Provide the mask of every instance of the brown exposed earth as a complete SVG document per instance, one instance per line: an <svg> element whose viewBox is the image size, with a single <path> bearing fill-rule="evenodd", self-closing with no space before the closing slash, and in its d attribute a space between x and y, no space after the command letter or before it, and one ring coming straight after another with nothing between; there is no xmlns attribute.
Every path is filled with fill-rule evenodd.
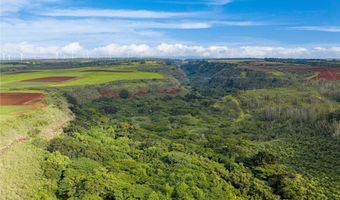
<svg viewBox="0 0 340 200"><path fill-rule="evenodd" d="M37 78L33 79L23 80L20 82L63 82L77 78L76 76L48 76L50 77Z"/></svg>
<svg viewBox="0 0 340 200"><path fill-rule="evenodd" d="M285 68L285 70L290 71L297 71L304 72L302 71L309 72L318 72L318 75L311 79L312 80L340 80L340 74L339 76L340 70L340 68L320 68L322 67L316 68L311 68L301 67L299 68Z"/></svg>
<svg viewBox="0 0 340 200"><path fill-rule="evenodd" d="M103 89L99 90L100 95L103 97L118 98L119 98L119 92L111 90L110 90Z"/></svg>
<svg viewBox="0 0 340 200"><path fill-rule="evenodd" d="M322 69L324 68L320 68L312 71L316 71L319 72L318 76L317 76L311 79L314 80L340 80L340 74L339 76L340 70L339 68L335 68L335 69L330 68Z"/></svg>
<svg viewBox="0 0 340 200"><path fill-rule="evenodd" d="M181 92L181 88L178 86L173 86L175 87L164 88L160 90L160 93L165 94L175 95Z"/></svg>
<svg viewBox="0 0 340 200"><path fill-rule="evenodd" d="M0 93L0 105L4 106L5 105L9 106L10 105L31 105L35 103L40 102L44 99L45 95L46 94L38 93L22 93L10 92L6 92L4 93Z"/></svg>
<svg viewBox="0 0 340 200"><path fill-rule="evenodd" d="M274 66L276 67L270 66L241 66L241 68L244 68L262 72L268 72L272 70L278 70L284 72L318 72L318 75L312 78L311 80L340 80L340 68L323 68L319 67L319 68L306 67L298 65L294 65L296 66L279 66L281 67Z"/></svg>
<svg viewBox="0 0 340 200"><path fill-rule="evenodd" d="M126 70L84 70L82 71L80 72L132 72L134 71Z"/></svg>

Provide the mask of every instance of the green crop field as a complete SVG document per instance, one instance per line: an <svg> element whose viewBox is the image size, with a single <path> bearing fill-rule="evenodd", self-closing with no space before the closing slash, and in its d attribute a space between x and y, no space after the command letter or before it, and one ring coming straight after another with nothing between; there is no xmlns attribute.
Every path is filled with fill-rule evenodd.
<svg viewBox="0 0 340 200"><path fill-rule="evenodd" d="M0 122L6 120L11 117L15 116L20 113L25 112L26 112L33 109L33 106L31 105L26 105L22 106L0 106Z"/></svg>
<svg viewBox="0 0 340 200"><path fill-rule="evenodd" d="M42 70L34 71L26 73L6 74L1 76L0 87L1 90L8 89L38 88L53 87L75 86L100 84L120 80L124 80L147 79L162 79L163 77L161 74L149 72L132 71L130 72L85 72L85 70L98 70L98 68L93 68L87 67L85 68L66 69L50 70ZM49 77L50 76L75 76L75 79L63 82L21 82L24 80L39 78ZM107 69L106 67L101 69Z"/></svg>
<svg viewBox="0 0 340 200"><path fill-rule="evenodd" d="M40 89L38 92L42 92L46 89L56 87L60 88L63 87L68 87L86 85L94 85L106 83L114 81L129 80L156 79L162 79L163 75L158 73L137 71L136 68L139 65L134 65L130 66L115 66L114 68L110 67L87 67L66 69L40 70L25 71L24 73L10 73L1 75L0 84L0 92L36 92ZM7 105L9 106L0 106L0 122L30 111L35 109L37 105L19 105L13 106ZM22 82L25 80L49 77L51 76L66 76L77 77L74 79L62 82ZM108 70L106 71L92 71L94 70Z"/></svg>

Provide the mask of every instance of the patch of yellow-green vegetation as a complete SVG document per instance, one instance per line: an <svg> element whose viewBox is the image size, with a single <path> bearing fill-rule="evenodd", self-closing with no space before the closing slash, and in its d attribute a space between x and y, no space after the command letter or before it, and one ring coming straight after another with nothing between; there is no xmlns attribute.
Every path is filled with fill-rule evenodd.
<svg viewBox="0 0 340 200"><path fill-rule="evenodd" d="M272 70L267 73L269 73L275 76L283 76L287 75L283 72L276 70Z"/></svg>
<svg viewBox="0 0 340 200"><path fill-rule="evenodd" d="M239 115L237 119L236 118L235 122L238 123L244 120L245 118L245 114L242 109L240 105L240 102L235 97L231 96L229 96L232 101L236 104L239 109Z"/></svg>
<svg viewBox="0 0 340 200"><path fill-rule="evenodd" d="M323 103L329 103L327 99L319 97L321 96L316 89L309 87L301 87L297 88L293 87L289 87L287 88L260 89L249 90L239 93L241 94L237 96L243 100L247 99L252 102L256 103L257 100L265 100L266 104L271 105L284 104L289 105L300 104Z"/></svg>
<svg viewBox="0 0 340 200"><path fill-rule="evenodd" d="M31 144L23 142L14 143L10 148L3 152L0 152L0 199L13 200L26 199L33 195L38 189L42 187L42 169L40 165L43 159L43 150Z"/></svg>
<svg viewBox="0 0 340 200"><path fill-rule="evenodd" d="M151 92L160 90L161 88L172 87L173 87L180 84L176 79L167 79L167 81L166 82L162 80L147 80L136 82L127 82L114 85L110 86L113 88L116 88L118 91L120 88L124 88L126 89L130 92L147 91L149 91Z"/></svg>
<svg viewBox="0 0 340 200"><path fill-rule="evenodd" d="M308 87L306 86L297 88L293 87L286 88L260 89L250 90L241 92L237 96L242 106L255 113L262 118L269 121L276 120L289 120L297 122L311 121L315 121L319 117L331 112L339 108L339 104L324 97L314 88Z"/></svg>
<svg viewBox="0 0 340 200"><path fill-rule="evenodd" d="M44 152L41 148L37 147L32 144L32 140L47 140L53 138L67 122L72 119L72 113L68 110L66 101L57 93L50 93L47 101L49 106L31 113L25 114L6 120L0 122L0 198L12 200L21 199L27 199L42 187L42 173L40 165L42 161Z"/></svg>
<svg viewBox="0 0 340 200"><path fill-rule="evenodd" d="M6 120L10 119L10 118L14 117L18 114L25 112L26 112L33 109L33 105L22 105L18 106L0 106L0 122Z"/></svg>
<svg viewBox="0 0 340 200"><path fill-rule="evenodd" d="M320 72L311 72L313 73L305 78L308 80L309 80L314 78L318 76L319 76Z"/></svg>
<svg viewBox="0 0 340 200"><path fill-rule="evenodd" d="M0 87L1 90L6 89L14 89L35 88L58 87L74 86L85 85L90 85L101 84L113 81L122 80L130 80L153 79L162 79L163 75L158 73L150 72L133 71L131 72L86 72L86 70L98 70L102 69L109 70L107 69L113 70L126 69L118 66L118 68L114 67L94 68L89 67L79 68L66 69L46 70L32 71L34 72L27 73L9 74L1 76ZM70 80L63 82L21 82L24 80L48 77L51 76L74 76L78 78Z"/></svg>
<svg viewBox="0 0 340 200"><path fill-rule="evenodd" d="M104 66L97 67L99 66L92 66L84 67L83 69L87 68L88 69L95 69L114 70L130 70L137 71L140 69L146 69L158 67L162 67L165 65L157 61L148 61L142 62L136 61L134 62L129 62L123 63L116 65L112 66L108 65Z"/></svg>
<svg viewBox="0 0 340 200"><path fill-rule="evenodd" d="M0 92L15 92L30 93L46 93L45 91L41 90L35 90L19 89L1 89Z"/></svg>
<svg viewBox="0 0 340 200"><path fill-rule="evenodd" d="M282 65L282 63L281 62L269 61L265 61L261 60L263 61L253 61L252 63L255 65Z"/></svg>
<svg viewBox="0 0 340 200"><path fill-rule="evenodd" d="M247 74L247 72L243 71L240 73L240 78L246 78Z"/></svg>
<svg viewBox="0 0 340 200"><path fill-rule="evenodd" d="M9 67L13 68L14 67L23 67L26 65L20 64L14 64L6 63L8 64L0 63L0 68L4 68Z"/></svg>
<svg viewBox="0 0 340 200"><path fill-rule="evenodd" d="M229 115L231 115L228 117L232 117L234 122L237 123L238 123L244 120L246 115L245 114L241 108L239 101L234 97L230 95L229 96L225 96L220 99L212 105L213 109Z"/></svg>
<svg viewBox="0 0 340 200"><path fill-rule="evenodd" d="M16 139L21 138L39 135L42 136L46 136L50 135L50 130L55 128L56 124L59 124L65 121L69 121L71 116L69 112L62 110L54 105L49 105L46 107L41 109L34 112L21 115L10 119L12 120L5 120L1 121L0 126L1 126L0 133L0 147L5 146L9 144Z"/></svg>

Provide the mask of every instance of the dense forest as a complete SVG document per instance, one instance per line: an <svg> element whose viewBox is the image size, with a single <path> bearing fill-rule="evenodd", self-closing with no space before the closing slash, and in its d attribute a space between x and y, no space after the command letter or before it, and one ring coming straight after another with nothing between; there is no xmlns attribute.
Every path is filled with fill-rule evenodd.
<svg viewBox="0 0 340 200"><path fill-rule="evenodd" d="M64 134L47 143L36 141L37 145L45 146L48 151L43 164L44 176L44 186L32 199L224 199L340 199L339 155L340 143L340 99L339 82L311 82L299 80L298 74L290 74L282 76L240 68L234 63L213 63L205 61L189 61L174 70L183 70L189 80L181 80L186 89L182 95L153 95L142 97L129 97L128 91L121 90L121 99L103 98L81 104L69 98L70 108L76 117L64 130Z"/></svg>

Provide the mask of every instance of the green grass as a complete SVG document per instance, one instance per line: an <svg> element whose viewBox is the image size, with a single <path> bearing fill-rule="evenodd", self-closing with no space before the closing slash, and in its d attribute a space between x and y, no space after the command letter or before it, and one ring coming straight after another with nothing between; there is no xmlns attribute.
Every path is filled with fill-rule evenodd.
<svg viewBox="0 0 340 200"><path fill-rule="evenodd" d="M43 159L43 150L31 144L23 142L21 142L12 146L11 149L1 155L0 156L0 199L7 199L11 200L18 199L26 199L36 193L39 188L42 187L42 183L41 179L42 175L41 163Z"/></svg>
<svg viewBox="0 0 340 200"><path fill-rule="evenodd" d="M246 78L247 74L245 71L242 71L240 75L240 78Z"/></svg>
<svg viewBox="0 0 340 200"><path fill-rule="evenodd" d="M285 76L286 74L280 71L276 70L272 70L267 73L269 73L275 76Z"/></svg>
<svg viewBox="0 0 340 200"><path fill-rule="evenodd" d="M159 80L164 78L162 74L150 72L137 71L138 67L146 66L136 63L127 66L121 65L111 67L113 66L95 67L88 67L65 69L56 69L52 70L48 69L44 70L35 70L28 73L6 74L1 74L0 79L0 92L44 92L45 89L56 87L58 88L63 87L67 87L87 85L93 85L102 84L114 81L142 80L155 79ZM14 118L20 114L28 112L34 108L31 104L26 106L0 106L0 122ZM24 80L47 77L49 76L76 76L76 79L58 83L54 82L21 82ZM127 70L131 72L83 72L86 70ZM149 67L160 65L156 63L148 63Z"/></svg>
<svg viewBox="0 0 340 200"><path fill-rule="evenodd" d="M26 112L33 109L33 106L31 105L23 105L21 106L0 106L0 122L6 120L7 120L12 117L14 117L18 114L21 113Z"/></svg>
<svg viewBox="0 0 340 200"><path fill-rule="evenodd" d="M278 101L284 103L282 104L293 103L290 101L295 101L299 98L308 97L314 97L315 100L320 100L320 94L314 88L306 87L288 87L286 88L264 89L259 89L249 90L239 93L244 97L248 99L252 99L255 100L258 98L265 99L267 103L271 103L271 101L273 98Z"/></svg>
<svg viewBox="0 0 340 200"><path fill-rule="evenodd" d="M245 118L245 114L241 108L240 103L235 97L231 96L230 97L230 98L232 101L233 102L236 104L239 109L239 115L237 119L234 121L237 123L242 122Z"/></svg>
<svg viewBox="0 0 340 200"><path fill-rule="evenodd" d="M9 74L1 76L0 85L0 90L11 89L39 88L54 87L79 86L82 85L90 85L101 84L113 81L122 80L150 79L162 79L164 76L158 73L134 71L130 72L83 72L81 71L92 69L113 69L111 68L99 68L85 67L83 68L64 69L52 70L44 70L34 71L30 73ZM39 78L47 77L50 76L76 76L78 79L70 80L65 82L55 83L24 82L20 82L23 80Z"/></svg>
<svg viewBox="0 0 340 200"><path fill-rule="evenodd" d="M37 111L14 117L9 120L0 121L0 199L28 199L41 188L43 183L41 163L43 162L44 156L44 150L40 147L33 144L34 140L38 145L38 141L45 138L49 139L55 136L64 123L72 119L72 116L70 112L67 108L67 103L60 97L56 97L53 93L53 98L48 97L47 101L50 102L48 106ZM1 106L0 109L8 112L15 111L14 107ZM16 109L24 109L24 107L19 107Z"/></svg>

